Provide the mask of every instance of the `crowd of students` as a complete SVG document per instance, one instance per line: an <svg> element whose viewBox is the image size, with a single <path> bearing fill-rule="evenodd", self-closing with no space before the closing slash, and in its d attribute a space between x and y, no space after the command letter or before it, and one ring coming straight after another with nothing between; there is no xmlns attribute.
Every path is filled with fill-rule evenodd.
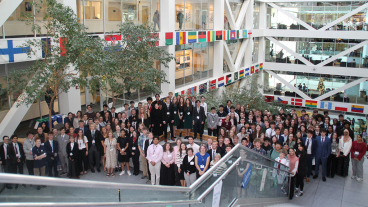
<svg viewBox="0 0 368 207"><path fill-rule="evenodd" d="M149 97L146 103L139 103L137 108L134 102L124 105L124 111L116 113L114 106L109 112L107 105L103 105L103 112L93 112L90 104L85 115L79 110L75 115L70 112L64 120L64 127L50 130L44 125L39 126L36 133L29 131L23 144L19 142L17 135L3 137L4 142L0 147L1 163L4 167L5 172L23 174L23 164L25 162L29 175L52 176L58 177L66 174L70 178L79 178L91 171L92 173L106 171L106 177L115 177L115 173L132 175L129 166L130 158L133 164L133 175L139 175L141 160L143 174L141 179L148 179L152 185L166 185L189 186L219 160L238 143L275 161L275 169L287 168L291 173L289 198L303 196L304 179L310 183L310 177L318 178L320 167L322 167L322 180L326 182L326 177L332 178L336 175L347 177L351 157L353 172L352 178L362 182L364 157L367 147L361 135L355 137L349 123L341 114L338 119L331 120L327 111L322 115L315 109L311 118L303 109L299 117L293 108L287 115L282 107L278 114L271 114L268 110L248 109L240 104L233 105L230 100L224 105L220 105L218 110L213 106L208 113L205 97L197 98L174 97L171 93L161 101L157 93L154 101ZM216 138L201 142L205 124L209 135ZM274 177L281 184L288 176L280 176L276 169ZM226 170L226 165L221 164L216 171L219 175ZM166 142L162 147L159 143L162 134ZM193 143L198 133L201 144ZM175 143L167 142L168 134L170 128L170 137ZM239 175L244 175L245 171L243 167ZM12 189L12 185L7 183L6 188ZM183 139L187 139L188 144L184 144ZM189 135L193 129L194 136Z"/></svg>

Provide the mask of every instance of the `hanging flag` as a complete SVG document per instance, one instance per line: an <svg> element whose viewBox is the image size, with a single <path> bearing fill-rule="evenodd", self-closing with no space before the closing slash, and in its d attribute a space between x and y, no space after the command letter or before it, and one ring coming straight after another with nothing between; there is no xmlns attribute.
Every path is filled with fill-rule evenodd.
<svg viewBox="0 0 368 207"><path fill-rule="evenodd" d="M327 109L332 110L332 103L330 102L321 101L320 104L320 108L323 109Z"/></svg>
<svg viewBox="0 0 368 207"><path fill-rule="evenodd" d="M211 89L216 89L216 79L215 79L211 81L209 81L210 90Z"/></svg>
<svg viewBox="0 0 368 207"><path fill-rule="evenodd" d="M165 45L173 45L173 32L166 32L165 35Z"/></svg>
<svg viewBox="0 0 368 207"><path fill-rule="evenodd" d="M248 30L248 37L250 38L252 34L252 31L250 30Z"/></svg>
<svg viewBox="0 0 368 207"><path fill-rule="evenodd" d="M65 36L64 38L60 37L60 42L61 54L59 55L64 56L65 56L66 52L67 52L65 48L65 44L67 43L67 39Z"/></svg>
<svg viewBox="0 0 368 207"><path fill-rule="evenodd" d="M245 71L245 76L251 75L250 74L249 68L246 68Z"/></svg>
<svg viewBox="0 0 368 207"><path fill-rule="evenodd" d="M303 103L303 99L293 98L291 100L291 105L300 106L304 105L301 103Z"/></svg>
<svg viewBox="0 0 368 207"><path fill-rule="evenodd" d="M308 107L317 108L317 101L307 100L305 102L305 107Z"/></svg>
<svg viewBox="0 0 368 207"><path fill-rule="evenodd" d="M184 89L182 92L181 90L181 95L184 95L185 93Z"/></svg>
<svg viewBox="0 0 368 207"><path fill-rule="evenodd" d="M335 104L335 110L340 111L342 111L347 112L347 108L348 109L346 105L344 104Z"/></svg>
<svg viewBox="0 0 368 207"><path fill-rule="evenodd" d="M244 76L244 69L243 69L239 71L239 79L243 78Z"/></svg>
<svg viewBox="0 0 368 207"><path fill-rule="evenodd" d="M196 86L195 86L190 89L191 93L191 96L194 96L196 93Z"/></svg>
<svg viewBox="0 0 368 207"><path fill-rule="evenodd" d="M232 83L232 74L228 74L227 76L226 74L226 80L225 83L226 81L226 85L228 85Z"/></svg>
<svg viewBox="0 0 368 207"><path fill-rule="evenodd" d="M258 63L255 67L255 72L258 72L259 70L259 65Z"/></svg>
<svg viewBox="0 0 368 207"><path fill-rule="evenodd" d="M204 31L199 31L198 34L198 42L206 42L206 32Z"/></svg>
<svg viewBox="0 0 368 207"><path fill-rule="evenodd" d="M255 71L255 67L253 66L251 66L251 70L250 72L252 75Z"/></svg>
<svg viewBox="0 0 368 207"><path fill-rule="evenodd" d="M243 30L243 33L242 38L247 38L247 30Z"/></svg>
<svg viewBox="0 0 368 207"><path fill-rule="evenodd" d="M42 50L42 58L44 58L47 56L45 55L50 55L51 53L51 39L49 38L41 38Z"/></svg>
<svg viewBox="0 0 368 207"><path fill-rule="evenodd" d="M202 94L207 92L207 83L202 83L204 84L200 84L199 89L199 93Z"/></svg>
<svg viewBox="0 0 368 207"><path fill-rule="evenodd" d="M230 33L230 39L232 40L236 39L236 30L231 30Z"/></svg>
<svg viewBox="0 0 368 207"><path fill-rule="evenodd" d="M216 40L222 40L222 31L216 31Z"/></svg>
<svg viewBox="0 0 368 207"><path fill-rule="evenodd" d="M188 32L188 43L196 43L197 41L197 32L193 31L195 32Z"/></svg>
<svg viewBox="0 0 368 207"><path fill-rule="evenodd" d="M260 70L263 70L263 63L260 63Z"/></svg>
<svg viewBox="0 0 368 207"><path fill-rule="evenodd" d="M236 38L239 39L240 38L240 34L239 30L236 30Z"/></svg>
<svg viewBox="0 0 368 207"><path fill-rule="evenodd" d="M278 99L278 101L282 103L283 104L288 104L288 101L286 101L282 100L279 96Z"/></svg>
<svg viewBox="0 0 368 207"><path fill-rule="evenodd" d="M220 87L224 86L224 77L220 77L219 79L218 77L218 87Z"/></svg>
<svg viewBox="0 0 368 207"><path fill-rule="evenodd" d="M223 40L228 40L227 31L225 29L223 32Z"/></svg>
<svg viewBox="0 0 368 207"><path fill-rule="evenodd" d="M176 97L179 95L177 91L175 94L175 98Z"/></svg>
<svg viewBox="0 0 368 207"><path fill-rule="evenodd" d="M239 72L235 72L234 75L234 81L237 81L239 78Z"/></svg>
<svg viewBox="0 0 368 207"><path fill-rule="evenodd" d="M352 105L351 108L351 112L355 112L362 113L364 112L364 106L356 105Z"/></svg>
<svg viewBox="0 0 368 207"><path fill-rule="evenodd" d="M190 97L191 97L192 91L192 89L190 88L188 89L187 90L187 96Z"/></svg>
<svg viewBox="0 0 368 207"><path fill-rule="evenodd" d="M176 45L181 45L186 44L186 32L176 32Z"/></svg>
<svg viewBox="0 0 368 207"><path fill-rule="evenodd" d="M105 41L106 41L114 43L117 41L121 41L122 40L122 36L120 35L105 35Z"/></svg>
<svg viewBox="0 0 368 207"><path fill-rule="evenodd" d="M274 100L274 96L267 96L266 94L265 98L265 102L273 102Z"/></svg>
<svg viewBox="0 0 368 207"><path fill-rule="evenodd" d="M24 47L25 42L27 41L19 40L1 40L0 43L0 63L23 62L22 61L30 60L29 59L26 52L30 50L30 47Z"/></svg>
<svg viewBox="0 0 368 207"><path fill-rule="evenodd" d="M215 40L215 31L208 31L207 36L207 42L214 42Z"/></svg>

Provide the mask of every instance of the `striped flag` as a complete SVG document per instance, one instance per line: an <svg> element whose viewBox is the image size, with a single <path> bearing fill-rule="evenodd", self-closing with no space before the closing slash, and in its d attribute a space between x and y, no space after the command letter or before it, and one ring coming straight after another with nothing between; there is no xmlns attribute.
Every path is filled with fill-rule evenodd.
<svg viewBox="0 0 368 207"><path fill-rule="evenodd" d="M202 31L198 32L198 42L206 42L206 32L205 31Z"/></svg>
<svg viewBox="0 0 368 207"><path fill-rule="evenodd" d="M274 96L265 96L265 102L273 102L274 100Z"/></svg>
<svg viewBox="0 0 368 207"><path fill-rule="evenodd" d="M317 101L307 100L305 102L305 106L308 107L317 108Z"/></svg>
<svg viewBox="0 0 368 207"><path fill-rule="evenodd" d="M176 45L181 45L186 44L186 32L176 32Z"/></svg>
<svg viewBox="0 0 368 207"><path fill-rule="evenodd" d="M263 63L260 63L260 70L263 70Z"/></svg>
<svg viewBox="0 0 368 207"><path fill-rule="evenodd" d="M250 73L253 74L255 72L255 68L256 67L252 66L251 67Z"/></svg>
<svg viewBox="0 0 368 207"><path fill-rule="evenodd" d="M216 40L222 40L223 38L222 31L216 31Z"/></svg>
<svg viewBox="0 0 368 207"><path fill-rule="evenodd" d="M197 41L197 32L193 31L195 32L188 32L188 43L196 43Z"/></svg>
<svg viewBox="0 0 368 207"><path fill-rule="evenodd" d="M220 87L224 86L224 77L220 77L219 79L218 77L218 87Z"/></svg>
<svg viewBox="0 0 368 207"><path fill-rule="evenodd" d="M204 84L200 84L199 89L199 93L202 94L206 92L207 92L207 83L202 83Z"/></svg>
<svg viewBox="0 0 368 207"><path fill-rule="evenodd" d="M251 75L250 74L249 68L246 68L245 71L245 76Z"/></svg>
<svg viewBox="0 0 368 207"><path fill-rule="evenodd" d="M114 43L116 41L121 41L122 40L122 36L120 35L105 35L105 41L113 42Z"/></svg>
<svg viewBox="0 0 368 207"><path fill-rule="evenodd" d="M60 55L63 56L65 56L67 52L66 48L65 50L65 45L67 42L67 37L60 37L60 47L61 51Z"/></svg>
<svg viewBox="0 0 368 207"><path fill-rule="evenodd" d="M214 42L215 40L215 31L208 31L207 36L207 42Z"/></svg>
<svg viewBox="0 0 368 207"><path fill-rule="evenodd" d="M51 38L41 38L42 50L42 58L45 58L47 54L48 57L51 53Z"/></svg>
<svg viewBox="0 0 368 207"><path fill-rule="evenodd" d="M166 33L165 34L165 45L173 45L173 32L168 32Z"/></svg>
<svg viewBox="0 0 368 207"><path fill-rule="evenodd" d="M330 102L321 101L320 104L320 108L323 109L327 109L332 110L332 103Z"/></svg>
<svg viewBox="0 0 368 207"><path fill-rule="evenodd" d="M239 71L239 79L243 78L244 76L244 69L243 69Z"/></svg>
<svg viewBox="0 0 368 207"><path fill-rule="evenodd" d="M184 95L185 93L184 89L182 92L181 90L181 95Z"/></svg>
<svg viewBox="0 0 368 207"><path fill-rule="evenodd" d="M240 31L239 30L236 31L237 33L236 37L237 36L236 38L239 39L240 37Z"/></svg>
<svg viewBox="0 0 368 207"><path fill-rule="evenodd" d="M347 112L347 108L348 109L346 105L344 104L335 104L335 110L340 111L342 111Z"/></svg>
<svg viewBox="0 0 368 207"><path fill-rule="evenodd" d="M282 103L283 104L288 104L288 101L286 101L282 100L279 96L278 99L278 101Z"/></svg>
<svg viewBox="0 0 368 207"><path fill-rule="evenodd" d="M255 67L255 72L258 72L259 70L259 65L258 63Z"/></svg>
<svg viewBox="0 0 368 207"><path fill-rule="evenodd" d="M351 111L354 112L363 113L364 111L364 106L356 105L352 105L351 107Z"/></svg>
<svg viewBox="0 0 368 207"><path fill-rule="evenodd" d="M291 101L291 105L300 106L302 106L303 99L292 98Z"/></svg>
<svg viewBox="0 0 368 207"><path fill-rule="evenodd" d="M228 40L227 31L225 29L223 32L223 40Z"/></svg>

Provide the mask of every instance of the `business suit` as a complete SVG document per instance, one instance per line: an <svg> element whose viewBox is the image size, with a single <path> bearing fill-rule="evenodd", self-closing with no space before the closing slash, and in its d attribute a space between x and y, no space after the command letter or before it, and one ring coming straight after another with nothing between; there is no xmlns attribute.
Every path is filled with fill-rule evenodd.
<svg viewBox="0 0 368 207"><path fill-rule="evenodd" d="M4 172L7 173L11 173L10 161L8 153L9 150L8 149L9 145L4 143L0 146L0 156L2 163L3 168L4 166ZM7 183L6 184L6 188L10 189L12 188L11 184Z"/></svg>
<svg viewBox="0 0 368 207"><path fill-rule="evenodd" d="M321 130L323 128L327 130L328 130L328 127L332 125L327 124L323 123L325 124L321 124L320 126Z"/></svg>
<svg viewBox="0 0 368 207"><path fill-rule="evenodd" d="M151 140L148 139L145 141L144 148L145 157L147 157L147 152L148 148L152 143L153 145L153 139ZM146 159L148 171L148 179L151 180L151 174L150 172L148 159Z"/></svg>
<svg viewBox="0 0 368 207"><path fill-rule="evenodd" d="M118 118L118 113L111 113L111 118Z"/></svg>
<svg viewBox="0 0 368 207"><path fill-rule="evenodd" d="M284 135L280 135L279 140L282 144L283 143L287 141L288 137Z"/></svg>
<svg viewBox="0 0 368 207"><path fill-rule="evenodd" d="M44 146L46 151L47 157L46 156L48 167L48 175L49 177L53 177L52 174L53 176L52 170L54 170L54 177L57 177L58 175L57 167L58 159L59 146L57 141L53 140L48 140L50 141L45 142ZM55 155L56 152L56 157ZM52 141L52 145L51 143Z"/></svg>
<svg viewBox="0 0 368 207"><path fill-rule="evenodd" d="M99 112L102 117L104 117L104 114L107 112L109 113L111 119L112 115L111 117L111 112L110 111L102 111L100 112Z"/></svg>
<svg viewBox="0 0 368 207"><path fill-rule="evenodd" d="M73 149L71 142L69 142L66 147L67 157L68 155L69 169L69 176L72 177L79 177L79 171L77 162L78 156L78 148L77 143L74 143L73 141Z"/></svg>
<svg viewBox="0 0 368 207"><path fill-rule="evenodd" d="M204 122L206 117L205 116L204 108L201 106L199 107L199 111L197 106L193 107L192 119L194 123L193 129L194 133L194 138L197 138L197 133L198 131L200 135L200 139L202 142L203 128L202 122Z"/></svg>
<svg viewBox="0 0 368 207"><path fill-rule="evenodd" d="M100 161L100 152L102 149L102 145L101 141L103 140L102 137L101 133L97 130L93 130L95 131L89 131L86 136L88 140L88 149L89 165L91 169L92 172L94 172L94 168L93 163L94 163L97 170L98 171L99 171Z"/></svg>
<svg viewBox="0 0 368 207"><path fill-rule="evenodd" d="M131 124L131 126L133 126L136 131L138 128L138 119L137 115L131 115L128 119Z"/></svg>
<svg viewBox="0 0 368 207"><path fill-rule="evenodd" d="M307 137L303 137L302 140L305 146L306 146L307 156L308 161L307 162L307 176L305 177L309 178L312 173L312 161L315 156L317 145L317 140L312 137L310 142L307 142ZM308 153L308 148L310 144L312 144L310 153Z"/></svg>
<svg viewBox="0 0 368 207"><path fill-rule="evenodd" d="M283 143L284 138L280 133L279 135L275 134L276 137L278 141L282 142Z"/></svg>
<svg viewBox="0 0 368 207"><path fill-rule="evenodd" d="M322 164L322 177L326 177L327 173L327 159L331 152L331 139L326 136L325 135L324 140L322 140L322 136L318 136L316 139L317 146L316 149L316 156L315 154L316 159L315 174L317 177L319 173L319 166L321 162Z"/></svg>
<svg viewBox="0 0 368 207"><path fill-rule="evenodd" d="M132 155L132 160L134 169L134 173L132 174L137 175L139 174L139 162L140 152L138 148L138 138L137 136L135 141L134 142L134 137L132 137L130 141L130 142L129 146L132 153L134 153L134 155Z"/></svg>
<svg viewBox="0 0 368 207"><path fill-rule="evenodd" d="M9 143L8 148L8 157L9 155L11 173L18 174L16 173L23 174L23 164L25 161L25 157L23 147L21 143L19 142L15 143L17 144L11 143ZM17 146L16 148L14 147Z"/></svg>
<svg viewBox="0 0 368 207"><path fill-rule="evenodd" d="M61 163L62 171L62 173L67 173L68 169L68 157L66 152L66 148L69 141L69 135L65 134L63 135L65 136L59 135L58 134L57 139L59 147L58 153L59 159Z"/></svg>
<svg viewBox="0 0 368 207"><path fill-rule="evenodd" d="M175 137L174 136L173 131L173 125L172 121L174 120L174 116L173 104L169 104L165 103L162 106L163 120L167 124L162 124L162 128L164 135L165 139L167 139L167 125L169 125L171 134L171 138Z"/></svg>
<svg viewBox="0 0 368 207"><path fill-rule="evenodd" d="M210 161L214 160L213 153L213 149L209 150L208 149L207 154L211 155L210 156ZM214 149L216 155L218 153L221 154L222 152L218 147L215 151Z"/></svg>
<svg viewBox="0 0 368 207"><path fill-rule="evenodd" d="M87 136L88 132L89 131L90 131L88 127L89 126L84 126L83 130L82 128L79 128L81 127L75 128L74 133L76 133L78 136L78 131L81 129L82 129L83 133L84 131L83 135L86 136Z"/></svg>

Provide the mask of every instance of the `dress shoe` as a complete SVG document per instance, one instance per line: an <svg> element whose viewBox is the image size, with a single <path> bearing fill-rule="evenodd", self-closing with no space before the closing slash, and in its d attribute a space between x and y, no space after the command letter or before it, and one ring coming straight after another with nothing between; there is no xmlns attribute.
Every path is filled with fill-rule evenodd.
<svg viewBox="0 0 368 207"><path fill-rule="evenodd" d="M314 175L313 178L314 179L318 178L318 175Z"/></svg>
<svg viewBox="0 0 368 207"><path fill-rule="evenodd" d="M322 177L322 181L325 182L326 182L326 177Z"/></svg>
<svg viewBox="0 0 368 207"><path fill-rule="evenodd" d="M165 137L165 142L167 142L167 139Z"/></svg>
<svg viewBox="0 0 368 207"><path fill-rule="evenodd" d="M6 188L9 189L13 189L13 188L11 185L7 185Z"/></svg>
<svg viewBox="0 0 368 207"><path fill-rule="evenodd" d="M173 138L170 139L173 141L175 141L175 139Z"/></svg>
<svg viewBox="0 0 368 207"><path fill-rule="evenodd" d="M94 173L95 173L95 171L92 167L91 172Z"/></svg>
<svg viewBox="0 0 368 207"><path fill-rule="evenodd" d="M80 176L77 176L76 179L80 179Z"/></svg>
<svg viewBox="0 0 368 207"><path fill-rule="evenodd" d="M74 178L71 176L69 176L69 178Z"/></svg>
<svg viewBox="0 0 368 207"><path fill-rule="evenodd" d="M309 183L310 181L309 177L308 179L307 177L306 182Z"/></svg>
<svg viewBox="0 0 368 207"><path fill-rule="evenodd" d="M101 172L102 171L98 168L97 167L97 172Z"/></svg>

